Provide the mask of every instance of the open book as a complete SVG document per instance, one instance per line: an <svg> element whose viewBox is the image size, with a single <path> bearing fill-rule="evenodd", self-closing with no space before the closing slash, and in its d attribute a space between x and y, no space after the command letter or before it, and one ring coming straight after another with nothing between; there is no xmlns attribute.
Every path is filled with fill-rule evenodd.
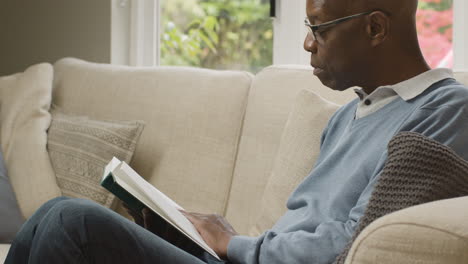
<svg viewBox="0 0 468 264"><path fill-rule="evenodd" d="M184 210L180 206L145 180L127 164L114 157L106 167L104 173L101 185L115 195L130 207L135 210L139 211L145 207L153 211L179 231L198 245L216 258L220 260L219 256L209 247L193 225L179 210Z"/></svg>

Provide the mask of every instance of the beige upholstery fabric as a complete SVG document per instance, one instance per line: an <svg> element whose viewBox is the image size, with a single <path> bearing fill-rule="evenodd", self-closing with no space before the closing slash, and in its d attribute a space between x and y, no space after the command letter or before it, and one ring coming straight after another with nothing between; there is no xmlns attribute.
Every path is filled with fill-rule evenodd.
<svg viewBox="0 0 468 264"><path fill-rule="evenodd" d="M4 261L8 252L9 248L10 248L10 244L0 244L0 263L4 263Z"/></svg>
<svg viewBox="0 0 468 264"><path fill-rule="evenodd" d="M69 115L54 111L52 117L52 122L48 132L48 149L52 164L56 174L58 184L62 191L63 195L70 197L91 199L105 206L110 208L115 200L115 196L99 185L100 184L105 167L114 156L125 162L130 163L134 153L136 145L144 126L142 122L136 121L112 121L92 120L86 117L80 116Z"/></svg>
<svg viewBox="0 0 468 264"><path fill-rule="evenodd" d="M390 264L398 263L403 264L429 263L434 264L453 264L468 263L468 211L465 207L468 203L468 197L463 197L424 204L399 211L386 216L375 221L365 229L354 243L345 264L365 264L369 263Z"/></svg>
<svg viewBox="0 0 468 264"><path fill-rule="evenodd" d="M468 71L460 71L458 72L454 72L454 76L456 80L465 85L468 86Z"/></svg>
<svg viewBox="0 0 468 264"><path fill-rule="evenodd" d="M248 92L252 78L251 74L240 72L205 70L192 68L172 67L140 68L89 63L75 59L64 59L57 62L54 67L55 71L53 102L64 111L86 116L95 119L143 120L147 124L138 144L131 166L146 179L186 209L203 212L223 213L230 187Z"/></svg>
<svg viewBox="0 0 468 264"><path fill-rule="evenodd" d="M50 123L49 107L50 109L53 72L50 64L40 64L30 67L23 73L0 78L0 105L1 135L0 140L10 180L17 197L18 202L24 216L29 217L41 205L48 200L61 194L56 182L54 172L46 149L47 137L46 131Z"/></svg>
<svg viewBox="0 0 468 264"><path fill-rule="evenodd" d="M310 172L318 156L320 148L320 140L322 132L328 122L329 117L340 107L336 104L326 101L314 93L308 90L302 90L297 96L296 100L285 127L281 140L271 175L267 183L259 209L260 214L253 227L249 232L251 236L256 236L271 228L274 224L286 211L286 202L290 194L296 187Z"/></svg>
<svg viewBox="0 0 468 264"><path fill-rule="evenodd" d="M247 234L260 210L260 204L265 186L272 170L283 130L285 126L289 113L297 95L303 89L311 90L320 95L324 94L326 99L341 104L357 97L353 91L335 92L324 86L320 82L312 73L310 67L300 67L288 68L284 66L271 66L258 73L253 82L249 98L234 176L226 215L228 220L232 223L235 229L242 234Z"/></svg>

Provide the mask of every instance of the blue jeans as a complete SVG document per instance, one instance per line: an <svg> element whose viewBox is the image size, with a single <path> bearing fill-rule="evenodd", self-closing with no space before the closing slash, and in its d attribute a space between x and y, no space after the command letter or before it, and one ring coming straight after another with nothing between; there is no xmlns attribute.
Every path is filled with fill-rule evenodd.
<svg viewBox="0 0 468 264"><path fill-rule="evenodd" d="M217 260L207 253L201 253L197 255L193 255L169 243L154 234L114 212L91 201L83 199L75 199L60 197L49 201L36 211L34 215L23 225L12 244L6 259L5 264L38 263L62 264L85 263L173 263L180 264L191 263L196 264L210 263L217 264L224 263Z"/></svg>

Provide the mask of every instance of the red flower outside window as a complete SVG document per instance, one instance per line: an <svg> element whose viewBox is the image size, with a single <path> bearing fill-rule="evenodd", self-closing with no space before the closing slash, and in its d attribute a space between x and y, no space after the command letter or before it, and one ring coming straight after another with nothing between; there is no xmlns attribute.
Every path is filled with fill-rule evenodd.
<svg viewBox="0 0 468 264"><path fill-rule="evenodd" d="M426 60L431 67L453 67L453 50L452 46L453 32L453 0L420 0L417 15L417 26L419 42Z"/></svg>

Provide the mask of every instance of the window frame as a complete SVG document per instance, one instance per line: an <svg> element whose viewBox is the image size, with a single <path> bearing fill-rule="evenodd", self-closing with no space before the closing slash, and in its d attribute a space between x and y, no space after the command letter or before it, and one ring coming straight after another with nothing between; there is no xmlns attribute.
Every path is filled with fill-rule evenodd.
<svg viewBox="0 0 468 264"><path fill-rule="evenodd" d="M160 51L160 0L111 0L112 7L111 26L112 30L111 37L111 63L136 66L154 66L159 65ZM296 0L292 1L282 0L276 0L276 16L273 20L274 25L273 54L273 64L289 64L310 65L310 55L303 48L302 43L307 32L301 18L305 16L304 8L307 0ZM468 9L468 0L454 0L453 42L454 70L463 70L468 71L468 40L468 34L464 34L464 29L468 28L468 18L465 13Z"/></svg>
<svg viewBox="0 0 468 264"><path fill-rule="evenodd" d="M111 64L137 66L154 66L159 65L160 49L160 36L159 32L160 24L159 18L160 8L160 0L111 0Z"/></svg>
<svg viewBox="0 0 468 264"><path fill-rule="evenodd" d="M457 71L468 71L468 33L466 33L466 28L468 28L468 18L465 13L468 12L468 1L464 0L454 0L453 7L454 11L453 26L453 40L454 64L453 68Z"/></svg>

